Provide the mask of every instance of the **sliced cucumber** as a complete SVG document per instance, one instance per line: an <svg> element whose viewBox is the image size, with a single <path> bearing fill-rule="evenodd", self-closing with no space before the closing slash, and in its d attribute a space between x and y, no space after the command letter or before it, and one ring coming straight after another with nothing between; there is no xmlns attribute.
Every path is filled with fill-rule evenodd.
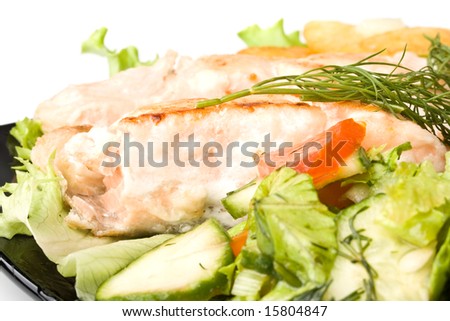
<svg viewBox="0 0 450 321"><path fill-rule="evenodd" d="M331 181L336 181L366 172L368 167L370 166L370 161L364 149L360 148L356 150L352 154L345 159L336 176Z"/></svg>
<svg viewBox="0 0 450 321"><path fill-rule="evenodd" d="M259 183L256 179L238 189L234 191L227 193L227 195L223 200L222 198L222 203L225 208L230 214L235 219L242 217L248 214L250 207L250 202L253 197Z"/></svg>
<svg viewBox="0 0 450 321"><path fill-rule="evenodd" d="M243 232L246 227L247 223L247 221L245 220L243 220L227 230L228 234L229 234L230 238L232 238Z"/></svg>
<svg viewBox="0 0 450 321"><path fill-rule="evenodd" d="M222 204L232 217L236 219L244 216L248 214L250 209L250 203L260 182L261 181L256 179L236 190L228 193L227 196L222 200ZM323 182L321 187L330 183L359 174L364 173L367 169L368 163L369 161L363 147L356 150L349 156L345 159L345 163L327 180Z"/></svg>
<svg viewBox="0 0 450 321"><path fill-rule="evenodd" d="M101 300L207 300L217 295L229 293L228 277L219 271L220 268L233 262L234 258L229 243L229 235L217 221L210 219L188 232L171 239L132 262L129 266L103 283L97 292L96 299Z"/></svg>
<svg viewBox="0 0 450 321"><path fill-rule="evenodd" d="M244 298L247 300L256 300L260 299L260 293L263 286L271 279L268 275L260 273L256 271L248 269L244 269L238 273L235 279L231 293L235 296Z"/></svg>

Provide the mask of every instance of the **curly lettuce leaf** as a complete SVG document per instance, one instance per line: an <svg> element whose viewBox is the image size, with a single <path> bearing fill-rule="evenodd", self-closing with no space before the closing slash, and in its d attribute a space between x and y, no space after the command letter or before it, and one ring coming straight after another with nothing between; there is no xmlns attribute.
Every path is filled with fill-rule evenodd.
<svg viewBox="0 0 450 321"><path fill-rule="evenodd" d="M257 235L258 247L265 254L274 258L274 270L282 279L294 286L301 286L311 282L317 285L325 283L328 279L336 254L336 229L335 216L319 200L310 175L300 174L289 168L283 168L274 175L270 175L267 180L263 180L255 194L254 209L255 222L258 226Z"/></svg>
<svg viewBox="0 0 450 321"><path fill-rule="evenodd" d="M35 144L38 137L42 136L43 133L40 122L29 118L25 118L22 120L17 122L14 127L10 131L10 135L15 138L18 144L15 148L16 155L22 159L29 160L30 158L30 154L31 150Z"/></svg>
<svg viewBox="0 0 450 321"><path fill-rule="evenodd" d="M28 214L27 204L31 204L31 193L28 193L29 186L25 183L28 176L26 172L16 170L16 177L17 183L8 183L0 188L0 237L11 238L17 234L31 235L30 230L24 222ZM31 151L37 140L43 133L40 123L27 117L22 120L17 122L14 127L10 130L10 134L16 141L18 145L14 146L15 152L19 160L29 160ZM17 196L11 196L14 192Z"/></svg>
<svg viewBox="0 0 450 321"><path fill-rule="evenodd" d="M36 242L50 260L57 263L70 253L86 248L109 243L115 240L111 238L99 238L94 236L88 231L74 230L64 223L64 218L69 212L64 202L58 178L50 165L45 173L28 161L22 160L24 171L16 171L17 177L17 183L9 191L10 195L2 194L0 200L4 216L15 219L17 224L22 223L21 228L25 226L28 230L14 229L15 225L2 226L2 236L11 237L18 233L32 235Z"/></svg>
<svg viewBox="0 0 450 321"><path fill-rule="evenodd" d="M403 240L379 223L378 220L386 203L390 202L389 197L384 194L377 194L366 199L361 202L349 207L338 214L338 233L339 253L337 257L330 277L332 281L325 295L325 300L343 300L351 297L355 300L425 300L429 299L428 283L431 265L435 249L435 243L422 247L418 247Z"/></svg>
<svg viewBox="0 0 450 321"><path fill-rule="evenodd" d="M31 235L31 232L24 221L25 221L28 214L28 210L32 195L28 192L29 186L20 183L23 179L21 178L22 174L17 177L19 183L6 184L6 185L0 188L0 204L1 208L0 217L0 237L2 237L10 239L16 235L16 234ZM21 197L13 196L15 195L21 195Z"/></svg>
<svg viewBox="0 0 450 321"><path fill-rule="evenodd" d="M263 301L288 301L286 300L294 301L317 301L321 300L328 285L325 282L322 286L318 286L312 283L305 284L305 286L299 287L295 287L283 281L279 281L275 286L274 289L264 296Z"/></svg>
<svg viewBox="0 0 450 321"><path fill-rule="evenodd" d="M389 201L383 206L382 215L376 218L378 222L402 239L417 246L424 246L436 240L438 234L450 216L444 209L450 194L449 180L446 173L437 173L430 162L424 162L419 165L414 163L398 161L402 152L411 148L411 144L405 143L390 151L382 153L376 150L369 152L370 164L367 173L346 180L344 184L357 183L359 189L362 184L366 184L367 196L382 194L388 195ZM348 193L352 193L351 189Z"/></svg>
<svg viewBox="0 0 450 321"><path fill-rule="evenodd" d="M145 61L140 61L139 56L138 49L132 45L118 51L109 49L105 46L104 42L108 29L103 27L91 33L93 34L86 40L82 44L82 53L92 53L107 58L109 66L109 74L112 76L117 73L124 70L140 66L152 66L158 59L157 55L153 60Z"/></svg>
<svg viewBox="0 0 450 321"><path fill-rule="evenodd" d="M378 188L379 192L385 193L389 197L389 201L385 204L382 214L378 219L381 224L406 241L418 246L425 246L437 240L438 234L450 216L447 206L450 200L450 181L442 177L442 174L435 171L432 164L428 162L424 162L420 166L410 163L400 163L398 167L391 176L381 181Z"/></svg>
<svg viewBox="0 0 450 321"><path fill-rule="evenodd" d="M450 280L450 219L449 219L438 235L438 250L435 258L433 262L430 280L430 299L435 300L440 299L446 285L448 285ZM446 155L446 162L445 171L441 176L450 182L450 151ZM446 293L447 300L450 293ZM450 208L447 208L447 212L450 212Z"/></svg>
<svg viewBox="0 0 450 321"><path fill-rule="evenodd" d="M450 154L446 155L447 161L446 172L436 172L430 161L419 164L404 162L396 163L400 154L398 149L390 153L386 153L384 158L374 161L371 176L366 182L370 191L366 199L344 210L338 216L339 252L343 254L338 257L332 272L333 281L325 298L332 299L340 299L357 292L367 299L396 300L417 300L438 299L449 277L450 263L448 259L449 243L448 235L450 222Z"/></svg>
<svg viewBox="0 0 450 321"><path fill-rule="evenodd" d="M256 24L248 27L238 33L238 36L245 42L248 47L273 46L279 47L300 46L306 46L300 40L300 31L295 31L289 34L284 31L284 23L283 19L278 20L271 28L263 29Z"/></svg>
<svg viewBox="0 0 450 321"><path fill-rule="evenodd" d="M443 241L440 245L432 266L430 281L430 300L438 300L440 299L445 287L448 283L450 279L450 227L447 227L446 231L442 232L443 237ZM449 293L445 294L448 300Z"/></svg>
<svg viewBox="0 0 450 321"><path fill-rule="evenodd" d="M15 167L16 183L10 183L0 188L0 204L1 208L0 219L0 237L12 238L16 234L32 235L39 246L50 260L57 263L69 254L78 250L90 247L110 243L115 239L95 237L88 231L75 230L64 224L64 218L69 210L64 202L60 186L60 179L55 173L51 165L52 156L50 157L49 164L45 172L40 169L29 161L29 154L37 139L42 133L39 123L33 120L25 119L17 123L10 132L20 144L17 148L19 152L17 160L22 166Z"/></svg>
<svg viewBox="0 0 450 321"><path fill-rule="evenodd" d="M300 297L306 293L323 287L328 280L336 255L336 225L334 216L319 200L310 175L300 174L289 168L281 168L264 179L259 185L252 202L252 211L249 215L247 225L249 232L246 244L237 260L238 273L235 285L240 289L233 288L233 293L245 296L238 299L288 300ZM240 278L241 273L245 276L254 275L247 270L257 271L258 280Z"/></svg>
<svg viewBox="0 0 450 321"><path fill-rule="evenodd" d="M25 148L31 150L34 146L36 142L37 138L43 135L43 133L40 122L29 118L25 118L22 120L17 122L14 127L10 130L10 134L15 138L22 148Z"/></svg>

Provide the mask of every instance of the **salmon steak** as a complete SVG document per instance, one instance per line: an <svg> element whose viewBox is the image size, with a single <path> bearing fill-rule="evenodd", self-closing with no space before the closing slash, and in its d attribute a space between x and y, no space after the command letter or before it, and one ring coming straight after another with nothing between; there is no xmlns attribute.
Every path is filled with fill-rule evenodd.
<svg viewBox="0 0 450 321"><path fill-rule="evenodd" d="M418 163L428 159L438 171L444 168L446 147L438 138L411 121L403 120L374 106L355 102L300 102L298 97L289 95L261 95L242 98L222 104L201 109L196 108L197 99L185 99L152 104L137 109L124 115L110 125L65 126L49 131L40 138L32 151L32 162L44 169L50 154L56 150L54 164L56 172L62 177L61 184L66 200L72 209L66 219L67 223L74 228L89 230L97 236L137 236L158 233L186 231L208 217L216 217L226 226L232 226L237 222L226 212L221 203L227 192L233 191L259 176L255 156L267 152L263 144L269 144L272 151L287 142L294 144L307 141L343 120L350 119L365 125L365 134L360 146L366 149L375 148L389 149L410 141L412 149L403 153L401 159Z"/></svg>

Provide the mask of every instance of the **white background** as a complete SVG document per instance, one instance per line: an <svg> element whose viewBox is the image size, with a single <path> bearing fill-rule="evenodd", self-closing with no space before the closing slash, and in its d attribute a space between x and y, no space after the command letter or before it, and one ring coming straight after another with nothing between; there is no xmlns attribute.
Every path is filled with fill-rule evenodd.
<svg viewBox="0 0 450 321"><path fill-rule="evenodd" d="M0 124L13 122L26 116L31 117L36 106L70 84L99 80L108 77L108 68L105 60L96 56L80 54L80 44L96 29L103 26L110 28L105 42L110 49L118 49L130 45L138 46L142 60L152 59L157 54L162 55L169 49L174 49L182 54L196 56L215 53L233 53L245 46L235 34L249 25L257 23L264 27L272 26L279 18L284 18L287 32L300 29L309 20L337 20L356 24L367 18L400 18L409 26L436 26L450 28L447 1L442 0L410 1L377 0L369 1L342 0L338 1L313 0L305 1L272 0L268 1L233 0L219 1L110 1L51 1L47 0L33 1L0 1ZM0 299L29 299L28 295L19 288L0 269Z"/></svg>

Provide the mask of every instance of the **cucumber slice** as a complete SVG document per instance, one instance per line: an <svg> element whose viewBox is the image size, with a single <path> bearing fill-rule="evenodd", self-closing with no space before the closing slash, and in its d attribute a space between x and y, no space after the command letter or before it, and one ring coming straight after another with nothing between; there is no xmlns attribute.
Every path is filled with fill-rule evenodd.
<svg viewBox="0 0 450 321"><path fill-rule="evenodd" d="M345 164L340 169L335 177L328 183L336 181L366 172L368 167L370 166L370 160L369 160L365 150L363 148L359 148L352 153L349 157L344 160Z"/></svg>
<svg viewBox="0 0 450 321"><path fill-rule="evenodd" d="M263 286L271 279L268 275L260 273L256 271L248 269L244 269L238 273L235 279L232 290L232 295L245 298L247 300L256 300L260 299L260 293Z"/></svg>
<svg viewBox="0 0 450 321"><path fill-rule="evenodd" d="M248 214L250 209L250 203L260 182L261 181L256 179L236 190L228 193L227 196L222 200L222 204L232 217L236 219L244 216ZM359 174L363 173L367 170L368 162L367 156L363 148L360 148L356 150L349 156L345 160L345 164L340 167L338 171L331 176L330 176L328 180L323 183L324 185Z"/></svg>
<svg viewBox="0 0 450 321"><path fill-rule="evenodd" d="M148 252L133 262L126 268L103 283L97 292L96 299L101 300L207 300L217 295L229 293L228 277L219 271L220 268L233 262L234 258L229 242L229 235L217 221L211 219L206 221L194 229L165 242L156 248Z"/></svg>
<svg viewBox="0 0 450 321"><path fill-rule="evenodd" d="M227 196L222 200L222 204L232 217L236 219L244 216L248 214L250 207L250 202L253 197L256 190L260 182L255 179L249 183L238 189L234 191L227 193Z"/></svg>

